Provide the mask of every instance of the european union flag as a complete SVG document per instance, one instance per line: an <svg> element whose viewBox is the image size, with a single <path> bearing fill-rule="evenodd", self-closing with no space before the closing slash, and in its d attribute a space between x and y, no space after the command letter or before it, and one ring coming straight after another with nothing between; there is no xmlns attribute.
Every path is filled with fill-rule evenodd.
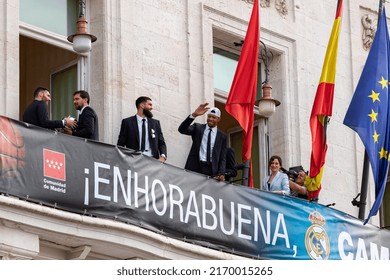
<svg viewBox="0 0 390 280"><path fill-rule="evenodd" d="M344 120L344 124L356 131L361 139L364 145L370 161L375 183L375 201L365 222L366 224L372 216L376 215L381 205L385 190L390 158L390 114L389 109L390 105L389 92L389 37L385 10L383 6L383 10L374 40L361 76Z"/></svg>

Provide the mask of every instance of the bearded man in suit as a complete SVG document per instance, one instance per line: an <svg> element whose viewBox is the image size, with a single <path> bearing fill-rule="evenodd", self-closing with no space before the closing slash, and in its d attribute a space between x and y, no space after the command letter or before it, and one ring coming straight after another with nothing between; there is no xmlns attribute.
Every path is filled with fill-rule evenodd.
<svg viewBox="0 0 390 280"><path fill-rule="evenodd" d="M207 102L199 105L197 109L184 120L177 130L182 134L191 136L193 142L186 162L185 169L186 169L210 176L222 182L224 179L226 164L227 136L217 128L217 125L221 119L221 112L217 107L209 108ZM203 115L207 112L207 124L192 123L196 117Z"/></svg>
<svg viewBox="0 0 390 280"><path fill-rule="evenodd" d="M83 90L80 90L73 93L73 101L75 109L79 111L79 114L76 128L73 129L67 128L64 129L64 133L83 138L90 139L98 141L99 139L98 117L96 113L89 105L90 100L90 96L88 92Z"/></svg>
<svg viewBox="0 0 390 280"><path fill-rule="evenodd" d="M67 117L62 120L49 120L49 114L47 106L51 99L51 95L48 89L43 87L37 87L34 92L34 100L26 109L23 116L23 121L44 128L51 129L69 127L73 127L77 124L71 117Z"/></svg>
<svg viewBox="0 0 390 280"><path fill-rule="evenodd" d="M165 162L167 157L167 149L159 120L153 118L152 110L153 106L151 98L142 95L141 97L137 98L135 103L137 111L136 115L123 119L121 123L120 131L117 143L118 146L122 146L133 150L140 151L145 155L157 159L161 162Z"/></svg>

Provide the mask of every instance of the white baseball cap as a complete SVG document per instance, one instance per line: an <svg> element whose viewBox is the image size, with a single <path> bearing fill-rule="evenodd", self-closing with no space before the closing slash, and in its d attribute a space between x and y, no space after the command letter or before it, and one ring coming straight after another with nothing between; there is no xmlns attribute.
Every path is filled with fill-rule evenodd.
<svg viewBox="0 0 390 280"><path fill-rule="evenodd" d="M221 114L220 110L218 108L214 107L212 108L210 108L207 113L207 115L214 115L219 118L220 118Z"/></svg>

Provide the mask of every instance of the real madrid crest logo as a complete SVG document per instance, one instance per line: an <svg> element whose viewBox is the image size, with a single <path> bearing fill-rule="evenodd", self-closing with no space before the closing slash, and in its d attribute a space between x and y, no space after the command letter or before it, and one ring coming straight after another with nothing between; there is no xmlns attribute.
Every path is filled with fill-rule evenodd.
<svg viewBox="0 0 390 280"><path fill-rule="evenodd" d="M305 245L307 252L311 259L318 260L325 260L329 258L330 250L330 244L328 235L323 227L326 222L324 217L317 211L315 211L309 214L309 221L313 224L306 230L305 241Z"/></svg>

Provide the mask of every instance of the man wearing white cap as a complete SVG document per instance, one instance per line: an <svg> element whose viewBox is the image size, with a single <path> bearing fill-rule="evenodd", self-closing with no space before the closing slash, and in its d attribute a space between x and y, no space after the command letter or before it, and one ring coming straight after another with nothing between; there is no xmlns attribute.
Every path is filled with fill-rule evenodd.
<svg viewBox="0 0 390 280"><path fill-rule="evenodd" d="M193 142L186 162L185 169L211 176L218 180L223 181L225 172L227 143L227 138L225 134L216 127L221 118L221 112L217 107L209 108L207 102L199 105L197 109L184 120L179 127L178 130L181 134L190 135ZM207 124L192 123L196 117L200 116L206 113L207 111Z"/></svg>

